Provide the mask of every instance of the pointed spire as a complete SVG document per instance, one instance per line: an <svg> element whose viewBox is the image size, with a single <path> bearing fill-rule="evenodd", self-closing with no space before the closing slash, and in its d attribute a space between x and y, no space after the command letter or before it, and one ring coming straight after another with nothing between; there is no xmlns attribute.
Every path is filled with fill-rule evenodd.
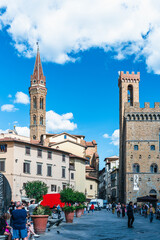
<svg viewBox="0 0 160 240"><path fill-rule="evenodd" d="M44 84L45 86L45 76L44 76L42 67L40 55L39 46L38 42L36 43L37 45L37 52L35 64L33 74L31 77L33 85L34 83L39 84Z"/></svg>

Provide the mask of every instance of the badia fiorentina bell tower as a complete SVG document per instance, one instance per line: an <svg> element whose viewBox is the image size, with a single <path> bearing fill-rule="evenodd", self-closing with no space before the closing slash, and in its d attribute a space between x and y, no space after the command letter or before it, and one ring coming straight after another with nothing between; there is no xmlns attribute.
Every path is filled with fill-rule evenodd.
<svg viewBox="0 0 160 240"><path fill-rule="evenodd" d="M34 68L33 75L31 75L31 80L29 89L30 99L30 139L32 140L36 140L40 141L41 139L41 135L46 133L46 96L47 92L46 85L46 77L44 76L40 57L39 47L37 44L37 54Z"/></svg>

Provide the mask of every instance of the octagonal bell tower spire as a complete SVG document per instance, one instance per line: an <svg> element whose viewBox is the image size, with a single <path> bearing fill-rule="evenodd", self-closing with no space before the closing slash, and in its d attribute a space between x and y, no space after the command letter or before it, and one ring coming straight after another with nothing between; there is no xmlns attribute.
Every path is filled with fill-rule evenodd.
<svg viewBox="0 0 160 240"><path fill-rule="evenodd" d="M36 59L33 72L33 75L31 75L31 79L29 91L30 97L30 136L31 140L39 140L40 142L41 135L46 133L46 96L47 92L46 85L46 79L43 73L43 72L40 55L39 46L37 42L37 52Z"/></svg>

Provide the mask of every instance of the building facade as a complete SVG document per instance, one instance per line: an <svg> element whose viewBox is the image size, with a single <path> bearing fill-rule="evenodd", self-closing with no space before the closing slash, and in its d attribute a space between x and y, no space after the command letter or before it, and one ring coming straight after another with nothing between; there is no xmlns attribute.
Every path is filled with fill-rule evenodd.
<svg viewBox="0 0 160 240"><path fill-rule="evenodd" d="M104 199L105 201L106 197L106 168L104 167L103 169L99 171L99 195L98 193L99 197L97 198L101 199Z"/></svg>
<svg viewBox="0 0 160 240"><path fill-rule="evenodd" d="M119 87L120 107L120 161L119 176L120 202L127 202L131 201L136 202L138 197L149 195L154 197L160 200L160 187L159 183L160 179L160 114L160 109L159 102L155 103L154 108L150 108L150 104L146 102L143 108L140 107L139 98L139 89L140 73L135 74L133 71L132 73L126 72L120 72L118 83Z"/></svg>

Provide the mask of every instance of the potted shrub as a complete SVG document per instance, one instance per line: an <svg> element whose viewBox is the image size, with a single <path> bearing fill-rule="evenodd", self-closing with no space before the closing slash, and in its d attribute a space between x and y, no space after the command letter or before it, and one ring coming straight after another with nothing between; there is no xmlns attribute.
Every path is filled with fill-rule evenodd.
<svg viewBox="0 0 160 240"><path fill-rule="evenodd" d="M71 223L73 222L74 214L75 207L73 205L75 202L75 192L72 188L68 187L67 188L61 191L60 193L60 197L61 201L65 203L65 206L61 209L64 211L66 220L67 223Z"/></svg>
<svg viewBox="0 0 160 240"><path fill-rule="evenodd" d="M31 215L33 222L35 233L40 234L44 234L46 230L47 220L48 222L48 216L50 216L52 212L51 211L49 207L50 206L44 206L38 205L40 206L37 206L33 212L33 215Z"/></svg>
<svg viewBox="0 0 160 240"><path fill-rule="evenodd" d="M75 199L77 204L78 202L78 205L76 207L76 217L81 217L79 216L83 215L84 211L84 205L81 203L84 203L86 200L86 198L84 194L80 192L76 191L75 194Z"/></svg>

